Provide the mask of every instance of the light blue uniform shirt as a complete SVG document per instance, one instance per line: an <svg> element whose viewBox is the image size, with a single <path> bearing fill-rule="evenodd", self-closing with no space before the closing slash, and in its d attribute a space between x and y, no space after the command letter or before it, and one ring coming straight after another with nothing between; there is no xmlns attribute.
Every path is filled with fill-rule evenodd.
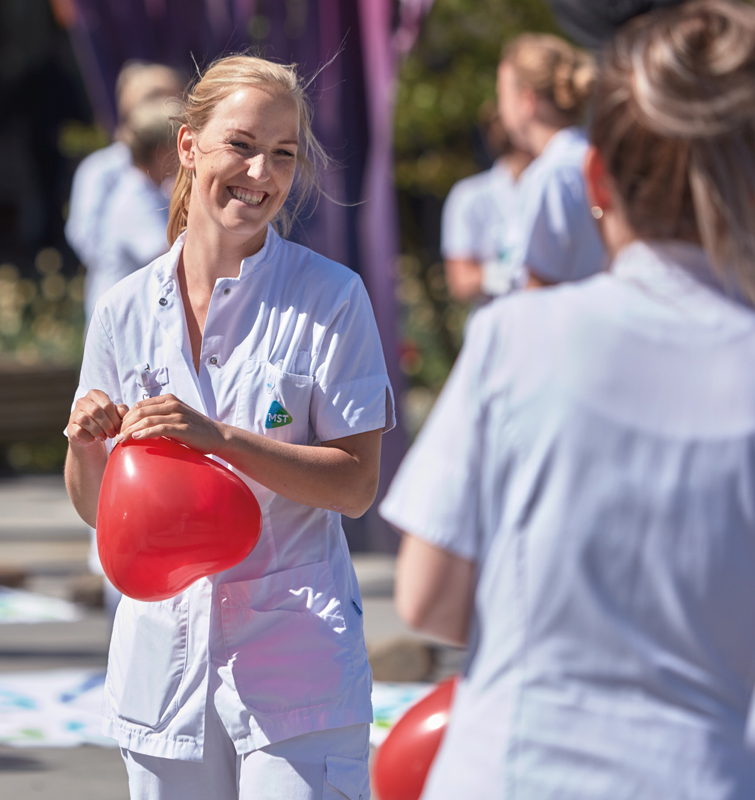
<svg viewBox="0 0 755 800"><path fill-rule="evenodd" d="M115 189L119 181L132 164L131 152L123 142L115 142L88 155L79 165L74 173L69 204L69 210L65 228L65 236L70 246L87 269L91 269L98 259L104 219Z"/></svg>
<svg viewBox="0 0 755 800"><path fill-rule="evenodd" d="M575 127L561 129L553 136L541 154L523 172L519 181L519 197L521 205L521 234L523 242L522 255L523 264L537 277L551 283L579 280L600 271L605 265L605 251L587 201L583 171L584 160L589 146L583 130Z"/></svg>
<svg viewBox="0 0 755 800"><path fill-rule="evenodd" d="M135 166L127 166L115 188L102 221L102 229L97 258L88 268L85 283L85 309L87 321L91 318L97 300L110 288L127 276L147 265L168 250L167 229L169 217L169 200L164 193L144 172Z"/></svg>
<svg viewBox="0 0 755 800"><path fill-rule="evenodd" d="M519 202L516 182L505 162L499 161L492 168L458 181L451 189L444 204L441 225L441 251L444 259L471 259L482 263L493 260L506 261L512 263L512 283L518 282L513 267L515 261L520 262L519 246L520 242Z"/></svg>
<svg viewBox="0 0 755 800"><path fill-rule="evenodd" d="M477 314L459 360L431 416L396 477L380 511L392 524L478 565L469 666L457 694L447 734L422 799L456 800L460 797L525 800L751 800L755 797L755 755L746 747L747 720L755 678L755 398L755 311L714 289L703 251L690 245L634 243L619 254L610 272L583 282L501 299Z"/></svg>

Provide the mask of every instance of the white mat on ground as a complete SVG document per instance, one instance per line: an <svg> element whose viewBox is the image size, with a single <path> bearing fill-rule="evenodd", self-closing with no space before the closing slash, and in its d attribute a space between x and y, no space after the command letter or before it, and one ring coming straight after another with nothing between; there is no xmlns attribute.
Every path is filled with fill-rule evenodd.
<svg viewBox="0 0 755 800"><path fill-rule="evenodd" d="M21 673L0 673L0 744L27 747L70 747L86 744L115 747L115 741L105 738L100 732L102 699L105 674L100 670L68 669Z"/></svg>
<svg viewBox="0 0 755 800"><path fill-rule="evenodd" d="M69 601L21 590L0 587L0 623L30 623L53 622L68 622L77 621L83 618L83 614L79 607Z"/></svg>
<svg viewBox="0 0 755 800"><path fill-rule="evenodd" d="M374 682L372 696L374 721L371 727L370 743L377 748L385 739L394 723L413 705L430 692L436 684L428 683L400 683Z"/></svg>
<svg viewBox="0 0 755 800"><path fill-rule="evenodd" d="M0 673L0 745L10 745L22 747L69 747L85 744L115 747L115 742L102 736L100 732L101 709L105 673L99 670L67 669L22 673ZM390 683L374 682L373 689L374 722L371 728L370 742L374 747L380 745L397 719L412 705L431 691L434 684L424 683Z"/></svg>

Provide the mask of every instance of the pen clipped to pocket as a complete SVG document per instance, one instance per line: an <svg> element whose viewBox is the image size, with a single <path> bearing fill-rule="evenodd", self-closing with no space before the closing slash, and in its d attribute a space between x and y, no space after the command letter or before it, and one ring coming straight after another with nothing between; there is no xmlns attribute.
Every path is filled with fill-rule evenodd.
<svg viewBox="0 0 755 800"><path fill-rule="evenodd" d="M161 394L162 389L169 381L167 367L153 367L148 363L136 364L134 368L136 375L136 382L140 389L141 400Z"/></svg>

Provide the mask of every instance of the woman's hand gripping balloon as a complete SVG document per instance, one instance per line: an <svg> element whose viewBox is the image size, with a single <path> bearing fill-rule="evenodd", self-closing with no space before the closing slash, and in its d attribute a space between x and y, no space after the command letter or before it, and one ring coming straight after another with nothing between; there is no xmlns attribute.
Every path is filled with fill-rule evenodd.
<svg viewBox="0 0 755 800"><path fill-rule="evenodd" d="M142 400L134 404L123 419L123 424L116 441L123 442L130 439L139 440L161 437L166 437L184 444L204 454L214 454L224 443L223 424L211 419L197 411L171 394L168 394Z"/></svg>
<svg viewBox="0 0 755 800"><path fill-rule="evenodd" d="M98 441L103 442L107 439L116 437L121 431L123 420L129 410L126 404L114 404L107 394L99 390L90 390L86 395L78 399L70 416L66 432L71 446L76 447L88 447Z"/></svg>

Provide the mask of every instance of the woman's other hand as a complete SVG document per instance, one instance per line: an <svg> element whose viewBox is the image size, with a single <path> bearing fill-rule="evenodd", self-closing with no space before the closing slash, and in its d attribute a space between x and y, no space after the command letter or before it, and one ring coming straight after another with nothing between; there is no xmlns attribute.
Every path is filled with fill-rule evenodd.
<svg viewBox="0 0 755 800"><path fill-rule="evenodd" d="M105 392L98 390L90 390L86 395L77 400L69 418L68 426L66 430L70 444L75 447L87 447L98 441L103 441L117 436L121 430L123 418L128 411L128 406L121 404L114 404Z"/></svg>
<svg viewBox="0 0 755 800"><path fill-rule="evenodd" d="M117 442L154 438L163 436L182 443L206 454L213 454L225 443L221 428L222 424L200 413L171 394L167 394L141 400L133 405L124 418Z"/></svg>
<svg viewBox="0 0 755 800"><path fill-rule="evenodd" d="M106 393L100 390L90 390L87 394L76 401L66 430L69 442L68 453L65 466L65 477L67 489L75 508L83 520L95 528L99 491L108 456L105 440L118 436L129 408L124 404L115 404Z"/></svg>

